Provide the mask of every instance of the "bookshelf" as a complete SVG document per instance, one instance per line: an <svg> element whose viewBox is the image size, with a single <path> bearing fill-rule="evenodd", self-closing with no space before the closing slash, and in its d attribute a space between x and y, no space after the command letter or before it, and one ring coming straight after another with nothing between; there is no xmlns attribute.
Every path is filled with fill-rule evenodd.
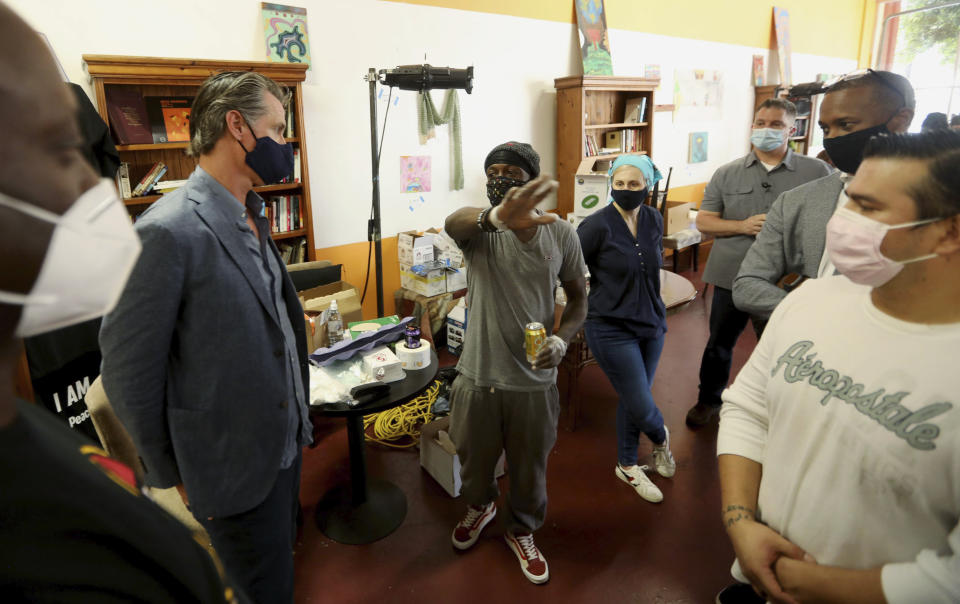
<svg viewBox="0 0 960 604"><path fill-rule="evenodd" d="M653 131L654 90L660 83L659 79L651 79L610 76L570 76L554 79L557 98L557 163L556 172L559 183L557 212L564 216L573 209L573 191L576 173L581 162L588 157L605 163L627 153L651 155L652 151ZM605 146L607 133L620 133L621 138L628 139L623 149L607 153L595 150L592 142L588 145L588 140L595 140L598 148ZM645 111L639 122L625 122L625 115L629 101L645 98Z"/></svg>
<svg viewBox="0 0 960 604"><path fill-rule="evenodd" d="M315 261L315 249L308 170L306 142L304 137L302 87L307 66L301 65L261 62L185 59L100 55L82 55L96 98L96 104L101 117L110 125L106 93L112 89L125 90L134 89L142 96L193 97L202 82L209 76L222 71L255 71L266 75L291 91L291 111L293 123L293 136L285 138L299 153L300 181L255 187L255 191L269 201L271 196L300 196L300 228L271 235L283 252L287 245L305 248L303 261ZM117 144L121 160L129 164L131 186L135 186L157 161L161 161L169 168L162 180L186 180L197 165L197 159L186 155L187 142ZM145 195L123 199L132 217L136 217L162 195Z"/></svg>
<svg viewBox="0 0 960 604"><path fill-rule="evenodd" d="M761 103L770 98L783 98L792 102L797 106L798 114L796 119L797 135L790 138L788 143L794 152L806 155L809 151L812 132L816 124L815 105L813 96L807 95L791 96L788 88L783 88L779 85L755 86L755 94L754 115L758 109Z"/></svg>

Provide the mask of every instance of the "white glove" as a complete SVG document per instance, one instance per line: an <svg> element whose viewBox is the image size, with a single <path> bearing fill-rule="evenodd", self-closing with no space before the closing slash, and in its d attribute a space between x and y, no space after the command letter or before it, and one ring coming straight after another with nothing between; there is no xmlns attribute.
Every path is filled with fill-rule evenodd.
<svg viewBox="0 0 960 604"><path fill-rule="evenodd" d="M567 342L557 335L552 335L544 341L534 360L533 369L539 370L552 368L558 366L565 354L567 349Z"/></svg>

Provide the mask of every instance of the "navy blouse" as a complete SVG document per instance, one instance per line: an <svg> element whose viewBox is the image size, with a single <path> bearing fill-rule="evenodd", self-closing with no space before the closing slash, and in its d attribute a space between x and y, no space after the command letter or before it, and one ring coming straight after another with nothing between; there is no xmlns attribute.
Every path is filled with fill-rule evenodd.
<svg viewBox="0 0 960 604"><path fill-rule="evenodd" d="M641 205L637 218L637 237L632 235L626 223L612 202L583 221L578 229L583 254L590 272L589 308L587 320L615 324L638 338L657 338L666 331L665 308L660 295L660 270L662 263L662 243L663 223L661 215L651 206Z"/></svg>

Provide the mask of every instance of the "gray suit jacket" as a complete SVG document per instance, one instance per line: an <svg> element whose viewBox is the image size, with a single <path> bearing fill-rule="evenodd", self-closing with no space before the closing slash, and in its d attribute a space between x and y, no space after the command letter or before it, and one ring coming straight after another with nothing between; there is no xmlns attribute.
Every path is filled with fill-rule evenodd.
<svg viewBox="0 0 960 604"><path fill-rule="evenodd" d="M287 428L286 400L284 339L272 299L244 242L251 233L225 218L214 204L237 203L214 179L197 169L184 187L158 200L135 224L144 248L117 307L104 320L100 336L103 386L112 405L133 438L146 470L145 479L150 486L169 487L183 482L196 517L221 517L247 511L262 502L271 489L279 469ZM300 302L285 270L281 289L293 327L305 392L309 392L305 331ZM268 250L278 253L271 240Z"/></svg>
<svg viewBox="0 0 960 604"><path fill-rule="evenodd" d="M761 231L745 256L733 285L733 302L740 310L765 319L786 295L785 291L777 286L778 281L788 274L795 273L816 279L824 250L827 223L833 214L842 188L841 173L839 171L781 194L773 204Z"/></svg>

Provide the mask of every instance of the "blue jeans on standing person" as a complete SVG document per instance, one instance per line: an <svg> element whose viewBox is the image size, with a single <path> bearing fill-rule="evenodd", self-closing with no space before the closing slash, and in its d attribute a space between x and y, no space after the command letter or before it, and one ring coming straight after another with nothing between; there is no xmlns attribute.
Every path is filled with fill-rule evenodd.
<svg viewBox="0 0 960 604"><path fill-rule="evenodd" d="M651 387L664 343L664 334L654 338L640 338L614 325L599 321L589 321L584 324L588 347L620 397L615 418L618 444L618 462L625 467L636 465L638 457L637 450L641 433L646 434L654 444L662 444L666 437L663 418L653 399Z"/></svg>

